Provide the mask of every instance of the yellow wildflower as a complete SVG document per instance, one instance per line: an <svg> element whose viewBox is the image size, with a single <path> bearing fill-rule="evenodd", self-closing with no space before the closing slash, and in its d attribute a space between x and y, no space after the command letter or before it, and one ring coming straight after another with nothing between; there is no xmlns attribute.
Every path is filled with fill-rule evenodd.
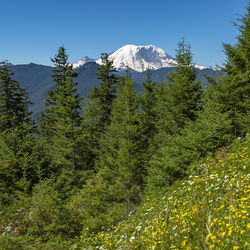
<svg viewBox="0 0 250 250"><path fill-rule="evenodd" d="M232 236L231 235L233 231L233 230L230 229L228 233L228 236Z"/></svg>
<svg viewBox="0 0 250 250"><path fill-rule="evenodd" d="M236 250L240 248L239 246L235 246L234 245L233 250Z"/></svg>
<svg viewBox="0 0 250 250"><path fill-rule="evenodd" d="M211 233L206 236L209 238L213 235Z"/></svg>
<svg viewBox="0 0 250 250"><path fill-rule="evenodd" d="M182 243L182 246L185 246L187 241L185 239Z"/></svg>
<svg viewBox="0 0 250 250"><path fill-rule="evenodd" d="M220 235L223 239L226 234L226 232L222 232Z"/></svg>

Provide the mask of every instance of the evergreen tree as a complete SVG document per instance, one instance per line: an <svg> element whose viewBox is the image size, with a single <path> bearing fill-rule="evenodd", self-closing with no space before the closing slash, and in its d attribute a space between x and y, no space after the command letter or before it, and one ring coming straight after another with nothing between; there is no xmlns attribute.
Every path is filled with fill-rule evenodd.
<svg viewBox="0 0 250 250"><path fill-rule="evenodd" d="M104 128L110 124L110 117L112 108L113 100L115 99L116 95L116 84L118 80L118 78L114 73L118 71L113 67L113 62L108 59L108 54L104 53L103 53L101 58L102 62L102 64L98 67L98 71L97 75L101 82L98 87L98 88L93 89L95 90L90 94L90 98L96 100L100 107L99 120L99 124L101 125L102 124Z"/></svg>
<svg viewBox="0 0 250 250"><path fill-rule="evenodd" d="M79 128L81 119L80 114L81 107L80 104L81 98L80 98L76 88L77 83L72 80L79 74L73 71L72 66L68 61L68 56L65 51L65 47L60 47L55 57L51 59L54 64L53 72L52 76L56 85L54 90L49 91L45 110L41 114L41 119L40 123L41 127L41 131L45 139L48 146L48 153L55 173L60 173L60 177L57 184L65 189L72 189L70 185L75 185L79 180L78 175L82 165L79 162L80 157L78 153L79 149L78 145L76 142L79 132ZM69 186L67 188L67 182Z"/></svg>
<svg viewBox="0 0 250 250"><path fill-rule="evenodd" d="M118 83L117 97L114 101L110 118L111 122L106 128L104 133L100 140L100 146L98 158L95 162L95 168L98 172L90 178L78 193L74 196L69 204L75 217L83 226L83 232L87 234L92 232L96 232L114 224L118 221L127 217L132 208L141 201L143 188L143 179L145 172L144 162L145 158L144 150L145 140L143 135L142 120L142 115L139 107L140 101L134 86L134 84L129 75L125 77L121 77Z"/></svg>
<svg viewBox="0 0 250 250"><path fill-rule="evenodd" d="M101 80L100 84L91 91L90 92L86 101L86 106L84 110L84 116L89 121L96 133L102 134L104 131L106 126L110 125L110 118L112 107L112 103L116 96L116 85L118 78L114 73L117 71L112 67L113 62L108 59L108 54L102 54L102 65L99 66L97 75L99 80Z"/></svg>
<svg viewBox="0 0 250 250"><path fill-rule="evenodd" d="M1 145L5 145L9 150L5 152L4 148L0 148L0 156L2 155L2 160L5 161L1 165L6 167L0 167L0 186L1 192L0 199L0 203L8 203L19 197L26 195L31 192L32 187L38 182L41 175L37 172L43 172L44 163L37 142L35 138L37 134L34 124L30 117L31 113L28 109L31 103L25 89L21 88L19 83L12 78L13 74L8 68L6 64L2 64L0 67L0 135ZM3 160L9 155L12 155L7 160Z"/></svg>
<svg viewBox="0 0 250 250"><path fill-rule="evenodd" d="M129 211L132 208L134 204L138 203L142 194L143 178L145 173L144 162L144 139L142 133L142 121L139 109L139 99L132 80L131 79L129 73L127 76L119 82L118 95L117 99L114 101L110 124L101 140L101 145L99 167L99 173L107 182L108 188L108 192L113 200L119 203L126 203Z"/></svg>
<svg viewBox="0 0 250 250"><path fill-rule="evenodd" d="M183 178L193 170L191 165L197 166L201 158L206 156L211 153L212 154L217 150L229 144L232 138L230 133L231 127L231 120L226 113L222 114L213 109L213 107L209 105L205 105L204 109L199 112L196 121L188 121L186 125L182 130L182 134L174 137L169 137L167 145L161 148L157 155L153 156L152 160L150 161L150 165L148 181L148 188L151 190L161 188L167 185L171 185L175 180Z"/></svg>
<svg viewBox="0 0 250 250"><path fill-rule="evenodd" d="M80 140L82 147L86 149L85 158L86 164L89 169L93 169L94 161L98 154L100 139L104 133L107 127L110 123L110 117L112 108L112 104L116 96L116 85L118 78L114 73L117 71L112 67L113 62L108 59L108 54L102 54L102 64L98 67L98 71L97 75L99 80L101 81L98 87L96 87L89 93L88 97L85 101L85 105L84 109L83 120L81 127L82 134Z"/></svg>
<svg viewBox="0 0 250 250"><path fill-rule="evenodd" d="M196 79L198 73L194 66L192 59L192 55L190 50L190 46L187 45L183 39L178 45L177 53L176 58L177 66L175 71L171 73L167 80L167 84L165 92L165 96L157 110L158 116L158 129L164 133L171 136L176 134L180 134L182 129L187 121L188 120L196 120L197 112L200 108L201 104L200 100L201 96L201 89L200 82Z"/></svg>
<svg viewBox="0 0 250 250"><path fill-rule="evenodd" d="M225 76L218 79L211 86L209 96L210 100L213 104L216 110L221 113L228 113L230 118L232 119L232 133L235 136L244 136L250 128L250 112L249 114L250 107L250 13L250 4L249 2L246 14L240 18L240 23L238 27L240 34L237 38L237 43L234 45L224 44L224 48L227 59L225 63L224 71L227 72Z"/></svg>
<svg viewBox="0 0 250 250"><path fill-rule="evenodd" d="M13 72L10 71L5 63L0 64L0 132L7 132L11 130L15 130L21 132L25 132L31 131L34 126L34 124L30 118L31 112L28 111L28 107L31 103L25 89L21 88L18 82L12 78Z"/></svg>
<svg viewBox="0 0 250 250"><path fill-rule="evenodd" d="M156 131L156 117L155 110L157 102L156 95L156 90L157 92L156 86L156 82L153 82L151 78L151 73L149 69L146 73L146 78L144 82L142 83L143 87L143 95L141 98L141 107L143 116L144 130L145 138L146 136L147 145L150 144L150 143L154 136Z"/></svg>
<svg viewBox="0 0 250 250"><path fill-rule="evenodd" d="M171 183L177 179L182 178L187 172L186 166L187 161L176 161L172 160L176 157L180 160L182 156L178 158L177 154L177 146L174 146L175 139L181 137L185 125L196 120L198 115L198 112L201 108L201 96L202 94L200 82L196 79L198 73L192 60L192 55L189 47L183 39L178 45L176 58L177 66L175 71L171 73L165 82L160 83L156 92L157 104L155 109L156 113L156 123L157 133L154 138L154 145L155 151L148 168L148 177L147 179L148 187L152 188L152 185L161 186L163 182L165 185ZM169 152L169 149L172 150L166 157L166 151ZM174 164L167 164L172 161L174 161ZM166 158L169 162L166 163Z"/></svg>
<svg viewBox="0 0 250 250"><path fill-rule="evenodd" d="M61 129L59 124L63 124L66 126L62 132L65 134L67 130L73 130L80 125L80 111L81 107L80 104L81 98L80 98L76 88L77 83L73 81L73 78L77 77L78 73L73 72L72 65L69 64L68 59L68 55L66 55L65 49L63 46L59 48L58 53L54 58L50 58L54 65L52 77L55 83L55 89L48 92L48 97L46 101L46 108L41 114L41 120L40 124L42 133L48 138L55 135Z"/></svg>

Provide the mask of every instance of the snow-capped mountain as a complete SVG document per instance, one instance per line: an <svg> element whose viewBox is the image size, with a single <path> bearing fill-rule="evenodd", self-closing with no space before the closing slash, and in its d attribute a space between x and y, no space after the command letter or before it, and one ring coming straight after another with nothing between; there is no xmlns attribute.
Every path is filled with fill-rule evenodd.
<svg viewBox="0 0 250 250"><path fill-rule="evenodd" d="M97 59L92 59L87 56L84 57L80 60L74 63L73 64L73 69L77 68L89 62L97 61L95 60Z"/></svg>
<svg viewBox="0 0 250 250"><path fill-rule="evenodd" d="M138 46L130 44L122 47L109 55L109 59L113 61L113 66L119 71L124 69L129 68L138 72L143 72L149 69L157 70L157 69L169 67L175 67L177 64L175 60L170 56L162 49L158 47L152 45L142 46ZM94 61L98 64L102 64L101 58L97 60L91 59L87 57L82 58L79 62L73 63L73 68L77 68L89 62ZM196 68L202 70L209 67L195 65Z"/></svg>
<svg viewBox="0 0 250 250"><path fill-rule="evenodd" d="M172 67L176 65L175 61L165 52L162 49L152 45L144 46L126 45L109 55L109 59L113 61L113 66L118 70L123 70L127 68L127 67L136 71L141 72L146 71L148 68L153 69L157 69L165 67ZM101 59L97 59L96 63L101 64Z"/></svg>

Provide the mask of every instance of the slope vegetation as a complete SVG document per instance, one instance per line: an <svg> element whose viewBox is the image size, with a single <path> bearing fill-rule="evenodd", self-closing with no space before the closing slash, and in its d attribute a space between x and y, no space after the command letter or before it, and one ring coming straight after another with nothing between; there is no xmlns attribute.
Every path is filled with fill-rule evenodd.
<svg viewBox="0 0 250 250"><path fill-rule="evenodd" d="M223 150L217 153L216 158L207 158L198 168L195 175L191 175L184 181L177 182L169 189L157 194L152 194L147 197L142 205L135 214L131 215L129 219L112 228L107 232L100 232L89 239L83 235L73 246L80 249L91 246L101 249L214 249L249 249L249 230L250 226L249 213L250 180L249 169L250 165L249 154L249 145L250 135L242 142L237 140L230 152Z"/></svg>

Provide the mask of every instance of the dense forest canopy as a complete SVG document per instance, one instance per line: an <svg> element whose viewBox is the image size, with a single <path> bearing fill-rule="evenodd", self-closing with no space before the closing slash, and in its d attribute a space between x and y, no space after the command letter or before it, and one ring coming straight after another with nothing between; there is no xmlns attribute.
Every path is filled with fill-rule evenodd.
<svg viewBox="0 0 250 250"><path fill-rule="evenodd" d="M41 112L38 126L32 120L29 108L31 104L27 91L13 78L13 74L5 63L0 64L0 249L85 249L89 247L98 247L102 249L126 248L153 249L185 248L189 249L221 247L225 249L247 249L245 234L250 225L247 219L245 188L249 166L248 154L249 150L250 106L250 7L248 3L247 13L239 19L238 28L240 34L235 45L223 44L226 59L223 69L226 74L216 77L205 76L208 83L204 89L201 85L192 55L191 48L183 38L179 43L176 52L176 70L168 75L162 81L154 82L149 69L142 85L144 93L138 93L128 69L125 76L118 76L107 54L102 54L102 64L98 68L99 85L91 90L86 98L80 97L77 87L77 73L73 70L64 47L59 47L58 53L51 59L54 65L52 77L54 85L53 89L49 90L45 109ZM215 199L216 190L220 191L221 199L226 201L215 212L228 205L233 225L229 224L226 232L213 228L218 219L216 214L211 212L208 200ZM199 193L204 182L219 176L223 178L228 176L231 189L218 181L210 182L212 186L217 184L218 189L207 189L207 195ZM168 226L173 224L170 218L177 219L176 228L183 219L183 227L188 233L179 232L182 238L173 238L174 232ZM240 224L233 214L241 199L242 216ZM183 213L184 208L186 213L196 217L187 228ZM160 229L161 236L144 225L152 220L151 229L156 222ZM240 175L240 185L237 190L234 181ZM227 202L226 187L231 198L231 203ZM185 194L194 196L184 203ZM152 218L146 216L152 209ZM195 182L196 188L188 188ZM226 211L219 216L228 216ZM130 240L126 240L124 235L129 235ZM167 194L169 203L164 202ZM180 213L173 216L174 210ZM143 224L145 231L140 231ZM233 231L234 238L230 237Z"/></svg>

